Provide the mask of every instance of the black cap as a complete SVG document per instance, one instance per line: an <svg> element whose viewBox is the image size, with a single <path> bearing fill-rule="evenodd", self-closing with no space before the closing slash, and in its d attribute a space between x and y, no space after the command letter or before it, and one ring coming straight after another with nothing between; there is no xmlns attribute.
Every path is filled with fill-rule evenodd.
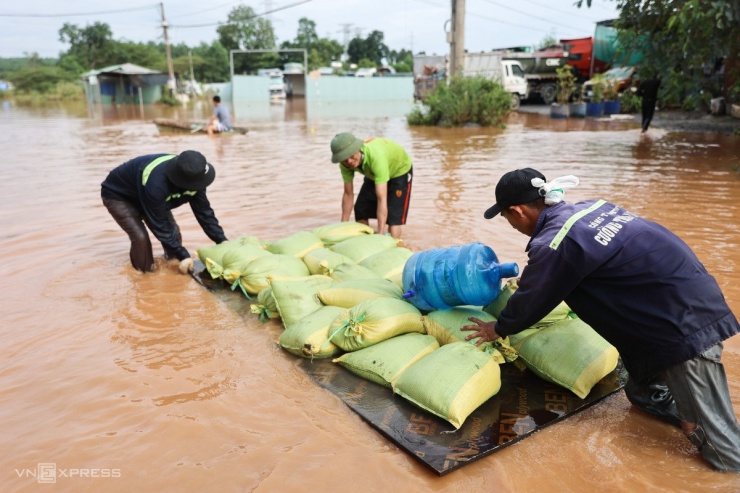
<svg viewBox="0 0 740 493"><path fill-rule="evenodd" d="M215 170L213 166L207 163L206 159L200 152L189 150L183 152L166 163L166 174L169 180L177 186L187 190L203 190L213 182L215 178Z"/></svg>
<svg viewBox="0 0 740 493"><path fill-rule="evenodd" d="M500 213L502 209L512 206L524 204L533 201L542 196L539 187L532 186L532 179L537 178L546 180L544 175L538 171L531 168L525 168L508 172L502 176L495 189L496 203L484 212L484 217L489 220Z"/></svg>

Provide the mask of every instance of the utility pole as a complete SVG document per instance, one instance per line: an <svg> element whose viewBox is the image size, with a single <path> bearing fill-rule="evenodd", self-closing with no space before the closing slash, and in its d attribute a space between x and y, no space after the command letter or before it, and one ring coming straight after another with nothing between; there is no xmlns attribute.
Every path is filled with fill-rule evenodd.
<svg viewBox="0 0 740 493"><path fill-rule="evenodd" d="M162 25L166 50L166 54L168 66L169 74L168 86L171 92L170 95L173 95L176 85L173 64L170 45L167 31L168 27L167 22L165 18L164 8L163 3L160 3L160 7L162 20Z"/></svg>
<svg viewBox="0 0 740 493"><path fill-rule="evenodd" d="M451 30L449 34L450 52L450 72L448 76L458 75L464 69L464 59L465 55L464 40L465 0L451 0L452 5Z"/></svg>
<svg viewBox="0 0 740 493"><path fill-rule="evenodd" d="M192 90L194 91L195 85L194 72L192 60L192 50L189 50L188 54L189 58L190 71L191 85Z"/></svg>

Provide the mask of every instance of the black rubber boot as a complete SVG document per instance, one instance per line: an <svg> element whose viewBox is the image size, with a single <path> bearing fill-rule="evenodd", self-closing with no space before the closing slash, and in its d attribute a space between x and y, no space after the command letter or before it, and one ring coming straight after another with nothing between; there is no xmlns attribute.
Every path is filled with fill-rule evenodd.
<svg viewBox="0 0 740 493"><path fill-rule="evenodd" d="M679 428L681 420L675 402L671 393L664 381L657 376L654 376L644 382L636 382L631 378L624 387L625 393L628 399L632 404L645 412L655 416Z"/></svg>

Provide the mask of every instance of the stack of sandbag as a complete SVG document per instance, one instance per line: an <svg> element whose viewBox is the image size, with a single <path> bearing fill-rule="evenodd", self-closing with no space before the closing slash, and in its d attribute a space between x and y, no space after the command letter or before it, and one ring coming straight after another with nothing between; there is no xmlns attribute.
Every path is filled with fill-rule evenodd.
<svg viewBox="0 0 740 493"><path fill-rule="evenodd" d="M497 300L485 307L462 306L422 313L403 298L402 273L411 251L398 245L398 241L387 235L374 235L372 229L360 223L342 222L296 233L276 241L262 242L251 236L197 251L212 277L222 279L248 296L258 295L250 310L264 320L281 319L284 329L277 343L291 354L306 358L328 358L365 379L392 388L394 393L459 427L474 410L499 391L501 385L499 365L511 362L584 397L595 383L616 367L617 352L585 324L568 316L571 310L564 303L533 327L515 336L475 346L476 340L465 341L470 332L460 330L473 317L493 323L517 287L515 279L503 286Z"/></svg>

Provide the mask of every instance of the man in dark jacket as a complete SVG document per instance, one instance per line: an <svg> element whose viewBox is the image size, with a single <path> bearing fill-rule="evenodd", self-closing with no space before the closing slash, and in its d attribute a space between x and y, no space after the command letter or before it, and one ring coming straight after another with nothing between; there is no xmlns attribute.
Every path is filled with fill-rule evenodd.
<svg viewBox="0 0 740 493"><path fill-rule="evenodd" d="M180 270L184 273L192 270L192 260L188 251L183 245L179 228L174 219L171 210L188 202L196 218L205 233L213 242L220 243L227 240L204 191L215 180L215 170L200 152L189 150L178 155L168 154L154 154L137 157L113 169L102 183L101 195L103 203L117 223L128 235L131 241L130 258L134 268L143 272L154 271L152 245L145 224L164 247L165 258L177 258L180 262Z"/></svg>
<svg viewBox="0 0 740 493"><path fill-rule="evenodd" d="M720 362L722 342L740 331L740 325L728 306L716 281L684 242L665 228L603 200L569 204L562 201L564 184L577 185L576 177L559 178L550 183L536 170L527 168L506 173L496 186L496 203L483 214L488 220L500 213L516 229L531 238L526 248L529 259L520 279L518 291L512 295L497 321L488 323L471 317L474 324L462 328L473 332L466 339L480 338L477 344L520 332L536 323L564 300L579 317L617 348L631 379L645 383L658 376L665 382L675 401L683 431L710 464L721 471L740 471L740 428L733 410L723 366Z"/></svg>
<svg viewBox="0 0 740 493"><path fill-rule="evenodd" d="M642 122L641 124L643 133L647 131L653 118L657 101L657 97L661 82L657 77L652 77L641 82L637 88L636 95L642 98L641 108L642 118Z"/></svg>

